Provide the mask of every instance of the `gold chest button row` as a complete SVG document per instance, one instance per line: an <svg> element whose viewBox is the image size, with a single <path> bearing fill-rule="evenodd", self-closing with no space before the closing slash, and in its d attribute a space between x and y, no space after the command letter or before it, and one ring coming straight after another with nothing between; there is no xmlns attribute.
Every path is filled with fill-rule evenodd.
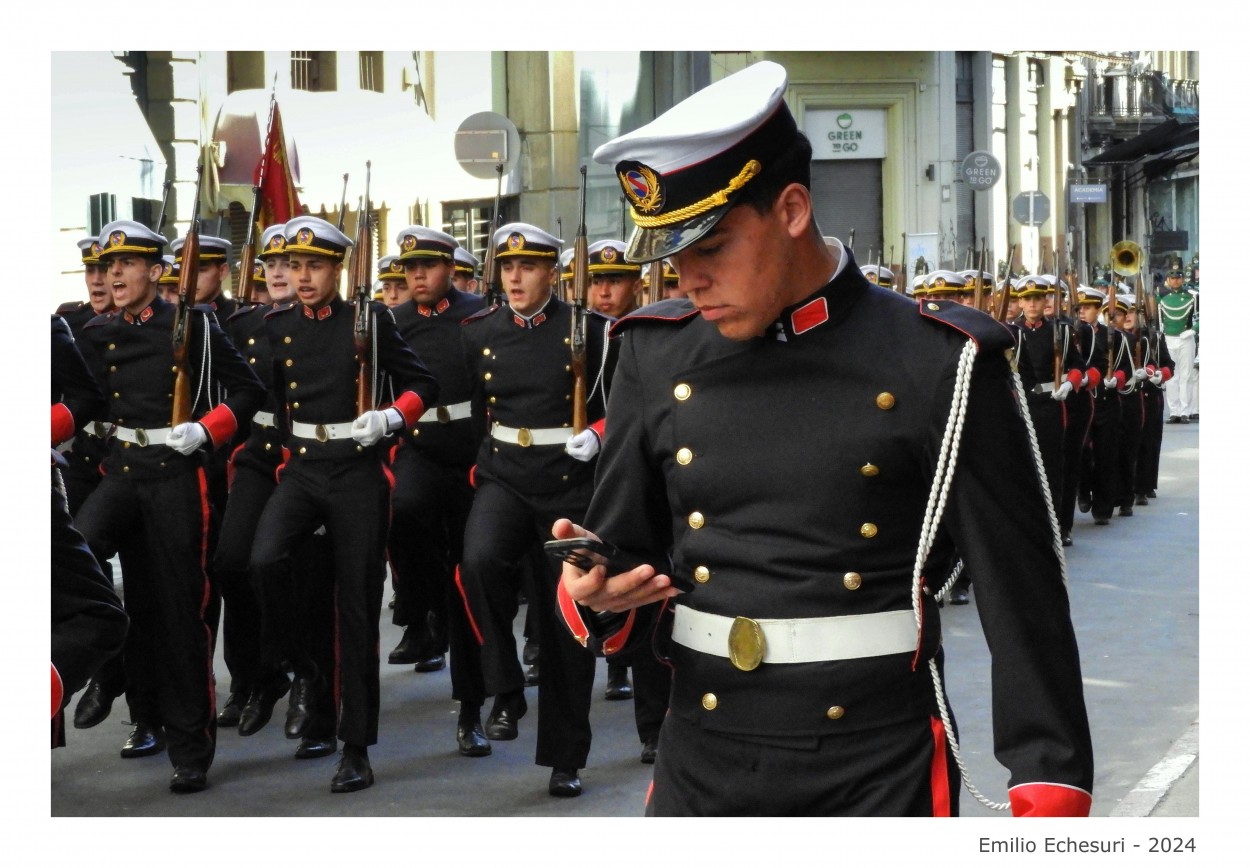
<svg viewBox="0 0 1250 868"><path fill-rule="evenodd" d="M895 398L890 392L882 392L876 396L876 404L879 409L886 410L892 409L895 405Z"/></svg>
<svg viewBox="0 0 1250 868"><path fill-rule="evenodd" d="M714 693L705 693L701 699L701 704L705 709L710 711L715 709L718 704L718 700Z"/></svg>
<svg viewBox="0 0 1250 868"><path fill-rule="evenodd" d="M676 452L676 460L679 465L689 465L693 459L693 452L688 448L683 447Z"/></svg>
<svg viewBox="0 0 1250 868"><path fill-rule="evenodd" d="M688 524L693 529L699 529L703 527L705 523L705 518L701 512L695 511L688 516Z"/></svg>
<svg viewBox="0 0 1250 868"><path fill-rule="evenodd" d="M677 385L674 389L674 396L679 401L685 401L691 396L692 392L691 387L688 385L683 383Z"/></svg>
<svg viewBox="0 0 1250 868"><path fill-rule="evenodd" d="M845 588L852 591L860 588L862 584L862 576L855 572L847 572L843 578L843 584Z"/></svg>

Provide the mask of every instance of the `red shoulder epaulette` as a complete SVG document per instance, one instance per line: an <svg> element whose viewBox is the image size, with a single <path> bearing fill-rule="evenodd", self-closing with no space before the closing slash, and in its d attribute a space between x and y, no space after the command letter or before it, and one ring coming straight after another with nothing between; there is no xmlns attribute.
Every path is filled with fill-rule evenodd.
<svg viewBox="0 0 1250 868"><path fill-rule="evenodd" d="M86 302L78 301L70 301L62 304L55 311L56 315L64 316L65 314L74 312L80 309Z"/></svg>
<svg viewBox="0 0 1250 868"><path fill-rule="evenodd" d="M698 314L698 309L687 299L666 299L653 303L630 313L615 322L611 327L610 336L615 337L625 329L645 323L664 323L673 324L685 321Z"/></svg>
<svg viewBox="0 0 1250 868"><path fill-rule="evenodd" d="M467 325L484 318L499 309L500 305L495 304L478 310L461 321L460 325Z"/></svg>
<svg viewBox="0 0 1250 868"><path fill-rule="evenodd" d="M277 314L286 312L295 308L299 303L295 301L285 303L275 306L264 314L266 319Z"/></svg>
<svg viewBox="0 0 1250 868"><path fill-rule="evenodd" d="M1005 350L1013 346L1014 342L1011 331L1004 325L983 312L971 307L952 301L941 301L929 299L917 303L921 316L955 329L970 338L977 344L978 352L989 350Z"/></svg>

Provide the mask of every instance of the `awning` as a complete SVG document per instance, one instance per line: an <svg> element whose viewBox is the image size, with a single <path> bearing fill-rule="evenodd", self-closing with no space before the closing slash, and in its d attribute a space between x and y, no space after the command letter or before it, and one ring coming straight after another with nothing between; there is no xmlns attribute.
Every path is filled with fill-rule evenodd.
<svg viewBox="0 0 1250 868"><path fill-rule="evenodd" d="M57 227L83 227L89 212L89 196L108 192L116 197L120 218L130 218L130 198L161 200L166 171L166 161L131 90L125 67L108 52L53 52L51 67L51 164L53 168L53 218Z"/></svg>
<svg viewBox="0 0 1250 868"><path fill-rule="evenodd" d="M372 163L370 195L374 207L408 208L419 200L425 202L494 197L495 181L473 178L456 163L453 149L454 129L430 118L409 96L365 91L343 92L315 92L279 89L277 95L294 176L302 203L312 211L337 211L343 194L343 174L348 173L347 203L353 211L364 191L367 160ZM224 207L232 200L250 207L252 177L260 157L269 109L269 90L241 90L228 95L216 115L213 139L225 143L225 160L219 172ZM520 192L515 170L505 181L505 192Z"/></svg>
<svg viewBox="0 0 1250 868"><path fill-rule="evenodd" d="M1130 139L1113 145L1094 157L1084 160L1085 166L1098 165L1132 163L1146 157L1189 146L1197 146L1199 139L1199 126L1197 122L1183 123L1173 119L1168 119L1153 128Z"/></svg>

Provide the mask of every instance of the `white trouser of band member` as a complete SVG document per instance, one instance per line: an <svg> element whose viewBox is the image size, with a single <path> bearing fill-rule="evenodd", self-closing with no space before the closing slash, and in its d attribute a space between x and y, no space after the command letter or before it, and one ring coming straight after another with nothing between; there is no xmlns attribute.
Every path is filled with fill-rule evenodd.
<svg viewBox="0 0 1250 868"><path fill-rule="evenodd" d="M141 446L164 445L169 435L173 431L172 427L153 429L133 429L120 426L116 426L112 435L120 440Z"/></svg>
<svg viewBox="0 0 1250 868"><path fill-rule="evenodd" d="M291 426L291 434L295 437L323 442L331 440L342 440L351 438L352 421L323 424L312 424L292 421Z"/></svg>
<svg viewBox="0 0 1250 868"><path fill-rule="evenodd" d="M517 445L554 446L564 446L573 432L572 427L550 428L513 428L497 423L492 424L491 435L494 439ZM528 439L528 445L524 442Z"/></svg>
<svg viewBox="0 0 1250 868"><path fill-rule="evenodd" d="M435 407L428 410L419 418L418 422L424 423L456 421L471 418L471 402L467 401L455 404Z"/></svg>
<svg viewBox="0 0 1250 868"><path fill-rule="evenodd" d="M275 427L276 423L275 416L272 412L263 411L259 411L253 416L252 421L258 425L264 427Z"/></svg>
<svg viewBox="0 0 1250 868"><path fill-rule="evenodd" d="M1029 391L1033 394L1052 394L1055 390L1055 385L1049 382L1036 385Z"/></svg>
<svg viewBox="0 0 1250 868"><path fill-rule="evenodd" d="M914 652L917 646L918 636L914 613L909 609L867 614L797 619L755 619L765 638L764 663L804 663L841 660ZM702 612L679 604L675 609L672 637L677 643L700 652L726 658L730 656L729 635L735 618Z"/></svg>

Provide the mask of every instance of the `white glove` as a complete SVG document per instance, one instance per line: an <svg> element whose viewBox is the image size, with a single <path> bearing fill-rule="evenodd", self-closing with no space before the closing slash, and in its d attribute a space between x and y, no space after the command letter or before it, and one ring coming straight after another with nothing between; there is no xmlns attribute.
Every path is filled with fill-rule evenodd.
<svg viewBox="0 0 1250 868"><path fill-rule="evenodd" d="M1089 386L1089 380L1088 373L1083 373L1081 382L1080 387L1085 388Z"/></svg>
<svg viewBox="0 0 1250 868"><path fill-rule="evenodd" d="M1161 386L1163 382L1163 374L1161 370L1157 370L1149 375L1149 379L1152 384L1156 386Z"/></svg>
<svg viewBox="0 0 1250 868"><path fill-rule="evenodd" d="M567 454L579 461L588 462L600 451L600 441L598 435L593 429L587 428L580 433L570 436L566 443L565 450Z"/></svg>
<svg viewBox="0 0 1250 868"><path fill-rule="evenodd" d="M1051 394L1052 400L1059 401L1065 400L1068 395L1072 392L1073 388L1071 381L1064 380L1057 389L1052 392Z"/></svg>
<svg viewBox="0 0 1250 868"><path fill-rule="evenodd" d="M1144 368L1138 368L1133 373L1133 378L1137 381L1142 381L1148 378L1149 374Z"/></svg>
<svg viewBox="0 0 1250 868"><path fill-rule="evenodd" d="M191 455L209 440L207 430L199 422L184 422L175 427L168 436L166 440L166 445L184 455Z"/></svg>
<svg viewBox="0 0 1250 868"><path fill-rule="evenodd" d="M400 429L404 424L404 417L397 408L391 407L383 411L373 410L365 412L352 423L351 435L360 445L371 446L380 441L383 437Z"/></svg>

